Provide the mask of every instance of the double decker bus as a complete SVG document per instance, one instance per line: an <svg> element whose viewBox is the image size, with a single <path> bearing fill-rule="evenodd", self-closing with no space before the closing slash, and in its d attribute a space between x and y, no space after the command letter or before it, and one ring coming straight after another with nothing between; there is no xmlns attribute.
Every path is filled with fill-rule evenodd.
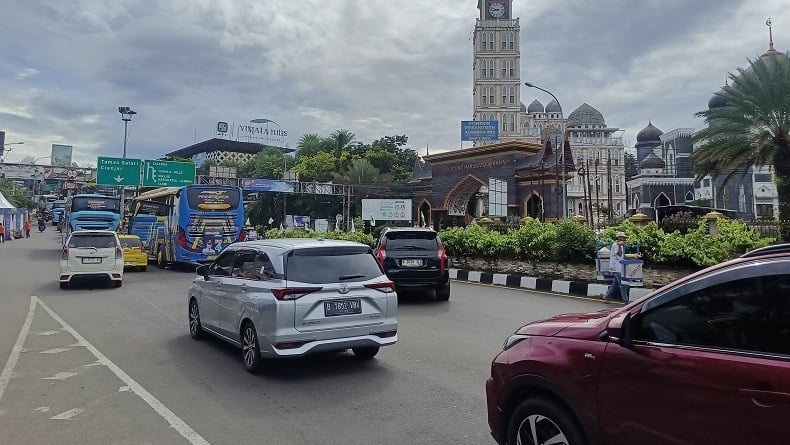
<svg viewBox="0 0 790 445"><path fill-rule="evenodd" d="M78 194L67 198L64 207L64 230L62 230L64 239L73 231L86 230L108 230L117 231L121 220L120 210L121 206L119 198L96 194Z"/></svg>
<svg viewBox="0 0 790 445"><path fill-rule="evenodd" d="M150 255L161 269L175 263L206 263L214 260L224 247L234 242L243 240L243 227L244 213L242 196L240 187L221 185L206 185L194 184L181 187L164 187L142 193L133 200L130 224L130 232L141 237Z"/></svg>

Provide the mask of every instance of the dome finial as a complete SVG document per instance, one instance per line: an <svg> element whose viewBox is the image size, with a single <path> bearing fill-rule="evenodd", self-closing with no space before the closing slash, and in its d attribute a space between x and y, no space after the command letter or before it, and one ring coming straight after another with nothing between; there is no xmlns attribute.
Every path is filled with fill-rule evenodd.
<svg viewBox="0 0 790 445"><path fill-rule="evenodd" d="M772 22L770 18L770 17L766 20L765 24L769 27L769 47L768 52L773 52L775 51L772 37Z"/></svg>
<svg viewBox="0 0 790 445"><path fill-rule="evenodd" d="M725 82L724 86L729 86L728 82L728 78L725 77Z"/></svg>

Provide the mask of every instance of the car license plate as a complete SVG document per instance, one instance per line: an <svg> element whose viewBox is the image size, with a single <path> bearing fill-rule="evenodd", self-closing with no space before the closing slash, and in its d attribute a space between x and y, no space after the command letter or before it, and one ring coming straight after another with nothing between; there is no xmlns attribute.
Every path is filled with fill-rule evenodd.
<svg viewBox="0 0 790 445"><path fill-rule="evenodd" d="M347 299L343 300L336 300L324 301L324 307L325 317L333 316L357 314L361 314L361 303L360 299Z"/></svg>
<svg viewBox="0 0 790 445"><path fill-rule="evenodd" d="M98 257L86 257L82 258L82 263L85 264L100 264L102 261L102 259Z"/></svg>
<svg viewBox="0 0 790 445"><path fill-rule="evenodd" d="M402 259L401 262L402 267L422 267L424 262L420 259Z"/></svg>
<svg viewBox="0 0 790 445"><path fill-rule="evenodd" d="M206 257L207 260L212 261L216 259L216 255L210 255Z"/></svg>

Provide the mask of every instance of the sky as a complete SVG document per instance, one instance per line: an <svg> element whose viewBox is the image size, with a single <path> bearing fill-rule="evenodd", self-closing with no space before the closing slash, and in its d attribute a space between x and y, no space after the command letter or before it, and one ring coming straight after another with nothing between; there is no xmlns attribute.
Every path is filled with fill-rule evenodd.
<svg viewBox="0 0 790 445"><path fill-rule="evenodd" d="M476 0L100 0L0 0L0 130L6 131L6 143L21 142L6 153L5 162L29 161L51 155L51 143L73 145L73 159L81 166L95 166L97 156L123 156L124 125L117 107L128 106L137 112L128 126L127 157L151 159L215 136L218 120L243 125L254 119L271 119L287 132L286 144L294 149L303 134L326 136L338 129L348 129L364 144L388 135L408 135L408 146L424 154L470 147L460 141L460 121L472 119L473 55L472 36L478 13ZM769 35L766 19L772 18L775 49L786 52L790 47L790 0L513 0L513 16L520 20L521 78L552 92L559 100L566 116L584 102L601 111L608 126L622 129L626 146L633 147L638 132L650 121L665 132L678 128L702 128L702 121L693 114L706 109L709 98L723 85L726 77L767 50ZM552 98L539 90L523 87L519 96L526 105L536 98L546 105Z"/></svg>

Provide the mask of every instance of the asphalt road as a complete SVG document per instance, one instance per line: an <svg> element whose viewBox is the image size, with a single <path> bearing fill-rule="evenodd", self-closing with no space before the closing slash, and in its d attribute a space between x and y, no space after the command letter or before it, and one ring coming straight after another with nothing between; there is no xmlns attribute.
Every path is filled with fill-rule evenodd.
<svg viewBox="0 0 790 445"><path fill-rule="evenodd" d="M506 337L522 324L558 313L598 310L606 306L600 302L455 282L450 302L436 303L402 295L399 307L399 343L382 349L374 361L358 362L350 352L276 362L261 376L244 372L237 349L215 340L194 341L188 336L186 294L193 274L186 270L160 270L152 265L147 272L126 272L122 288L87 288L59 290L57 280L60 246L58 233L50 227L43 233L33 232L32 238L0 244L0 443L4 445L94 444L493 444L487 427L484 387L491 360Z"/></svg>

